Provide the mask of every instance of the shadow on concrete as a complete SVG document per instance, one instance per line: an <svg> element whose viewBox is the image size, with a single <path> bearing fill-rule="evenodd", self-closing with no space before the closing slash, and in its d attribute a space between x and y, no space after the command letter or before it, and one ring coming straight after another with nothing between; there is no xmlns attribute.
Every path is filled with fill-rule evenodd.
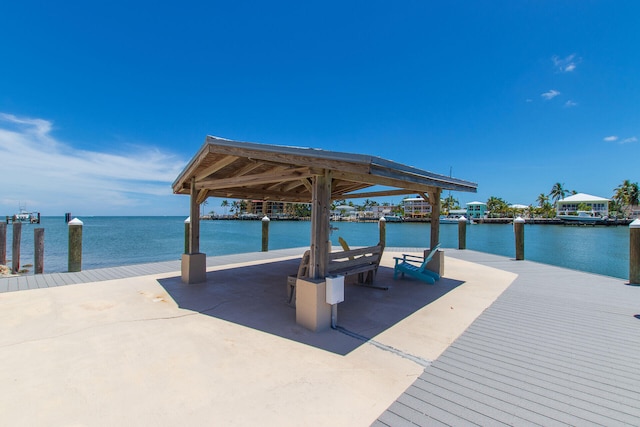
<svg viewBox="0 0 640 427"><path fill-rule="evenodd" d="M319 332L312 332L296 324L295 307L288 305L287 276L297 272L300 259L270 262L257 265L237 267L208 272L206 283L185 285L179 276L157 280L181 308L193 311L325 350L344 356L366 342L351 335L356 334L371 339L442 296L464 282L443 278L434 285L428 285L410 278L393 280L393 268L381 266L374 282L375 286L389 286L387 291L355 285L345 285L345 301L338 305L338 326L353 334L349 335L332 329Z"/></svg>

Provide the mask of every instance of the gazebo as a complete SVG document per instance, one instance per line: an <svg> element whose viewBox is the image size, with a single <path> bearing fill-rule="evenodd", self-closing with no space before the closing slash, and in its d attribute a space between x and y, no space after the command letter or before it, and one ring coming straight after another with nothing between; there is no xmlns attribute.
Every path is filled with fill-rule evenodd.
<svg viewBox="0 0 640 427"><path fill-rule="evenodd" d="M443 190L471 192L477 192L477 184L408 166L373 156L316 149L242 142L211 136L207 136L204 144L172 184L174 194L190 194L190 215L189 250L182 257L182 282L195 283L206 281L206 255L199 252L199 205L209 197L241 199L256 199L291 202L312 203L311 223L309 277L315 279L326 278L328 258L331 249L329 220L332 200L418 194L430 201L433 209L432 214L430 246L435 247L439 242L440 195Z"/></svg>

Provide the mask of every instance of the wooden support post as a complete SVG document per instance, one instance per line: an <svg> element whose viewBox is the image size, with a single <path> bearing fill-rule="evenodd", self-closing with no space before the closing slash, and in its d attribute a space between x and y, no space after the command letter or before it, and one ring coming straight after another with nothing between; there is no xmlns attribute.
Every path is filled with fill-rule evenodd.
<svg viewBox="0 0 640 427"><path fill-rule="evenodd" d="M629 264L629 283L633 285L640 285L640 219L636 219L629 225L630 231L630 241Z"/></svg>
<svg viewBox="0 0 640 427"><path fill-rule="evenodd" d="M266 215L261 219L262 225L262 252L267 252L268 250L269 238L269 228L270 220Z"/></svg>
<svg viewBox="0 0 640 427"><path fill-rule="evenodd" d="M6 252L7 238L7 224L5 223L0 222L0 265L5 265L6 263L6 256L7 250Z"/></svg>
<svg viewBox="0 0 640 427"><path fill-rule="evenodd" d="M379 220L379 224L378 222L379 228L379 242L383 248L386 246L386 220L383 215Z"/></svg>
<svg viewBox="0 0 640 427"><path fill-rule="evenodd" d="M200 222L199 205L197 202L196 180L194 176L191 180L190 210L190 223L189 254L199 253L199 237Z"/></svg>
<svg viewBox="0 0 640 427"><path fill-rule="evenodd" d="M34 228L34 274L43 274L44 270L44 236L45 228Z"/></svg>
<svg viewBox="0 0 640 427"><path fill-rule="evenodd" d="M191 180L190 203L190 218L188 252L182 255L181 266L181 278L183 283L191 284L205 282L206 280L206 254L199 252L199 241L200 219L198 196L196 188L196 180L194 176Z"/></svg>
<svg viewBox="0 0 640 427"><path fill-rule="evenodd" d="M12 273L15 274L19 272L20 262L20 251L21 235L21 231L22 225L20 221L14 221L13 224L12 249Z"/></svg>
<svg viewBox="0 0 640 427"><path fill-rule="evenodd" d="M76 217L68 223L69 230L68 247L68 272L80 272L82 264L82 234L83 222Z"/></svg>
<svg viewBox="0 0 640 427"><path fill-rule="evenodd" d="M514 221L515 244L516 254L516 260L524 260L524 227L525 221L522 217L517 217Z"/></svg>
<svg viewBox="0 0 640 427"><path fill-rule="evenodd" d="M325 170L323 174L313 177L313 190L311 220L311 237L310 258L309 277L313 279L325 278L328 264L328 255L330 251L330 227L329 223L330 215L331 183L331 170Z"/></svg>
<svg viewBox="0 0 640 427"><path fill-rule="evenodd" d="M437 188L429 193L429 202L432 208L431 217L431 229L430 244L430 248L434 248L435 246L439 244L439 227L440 223L439 222L441 210L441 189Z"/></svg>
<svg viewBox="0 0 640 427"><path fill-rule="evenodd" d="M466 217L463 216L458 219L458 231L459 249L462 250L466 249L466 233L467 221Z"/></svg>

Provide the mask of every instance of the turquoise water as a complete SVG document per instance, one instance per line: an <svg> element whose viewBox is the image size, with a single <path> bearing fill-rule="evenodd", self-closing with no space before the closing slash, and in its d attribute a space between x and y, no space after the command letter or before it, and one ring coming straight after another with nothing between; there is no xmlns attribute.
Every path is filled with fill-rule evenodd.
<svg viewBox="0 0 640 427"><path fill-rule="evenodd" d="M184 249L184 217L80 217L83 222L83 269L179 259ZM627 226L611 227L567 227L555 225L525 225L525 259L621 278L628 278L629 230ZM200 251L210 256L261 251L261 221L201 221ZM45 228L45 249L44 264L45 272L62 272L67 270L68 238L68 227L63 217L43 217L40 225L22 224L20 265L33 264L33 228ZM515 257L515 245L512 225L476 224L467 227L467 249ZM278 249L308 246L310 241L310 223L306 221L271 221L270 226L269 249ZM387 223L387 247L429 247L430 225L425 223ZM379 233L377 223L336 222L331 237L332 243L338 246L338 237L343 237L351 246L372 245L378 243ZM458 248L457 224L441 224L440 239L443 247ZM7 225L7 258L11 259L12 225Z"/></svg>

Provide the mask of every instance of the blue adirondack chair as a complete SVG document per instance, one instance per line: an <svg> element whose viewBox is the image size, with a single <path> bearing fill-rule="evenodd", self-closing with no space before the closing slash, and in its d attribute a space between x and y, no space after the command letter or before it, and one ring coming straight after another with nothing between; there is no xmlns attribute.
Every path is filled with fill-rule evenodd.
<svg viewBox="0 0 640 427"><path fill-rule="evenodd" d="M430 284L434 284L441 277L436 273L429 270L426 267L428 263L433 257L440 245L438 243L430 252L426 258L408 254L403 254L402 258L394 257L395 260L394 275L395 280L399 272L400 273L402 278L406 274L417 279Z"/></svg>

